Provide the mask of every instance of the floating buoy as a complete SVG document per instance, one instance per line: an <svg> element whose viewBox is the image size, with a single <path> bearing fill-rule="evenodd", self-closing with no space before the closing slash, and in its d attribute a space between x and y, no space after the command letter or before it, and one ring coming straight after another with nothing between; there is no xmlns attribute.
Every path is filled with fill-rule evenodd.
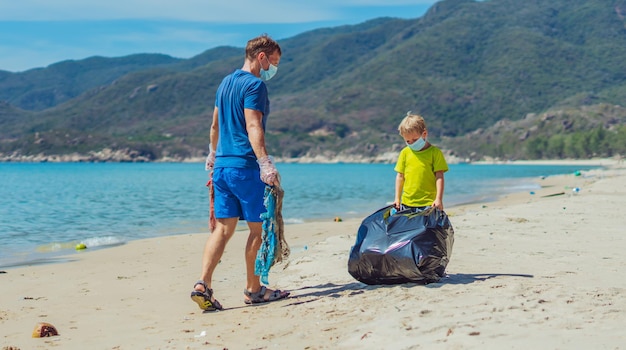
<svg viewBox="0 0 626 350"><path fill-rule="evenodd" d="M82 250L87 248L87 247L84 243L80 243L76 245L75 249L78 250Z"/></svg>

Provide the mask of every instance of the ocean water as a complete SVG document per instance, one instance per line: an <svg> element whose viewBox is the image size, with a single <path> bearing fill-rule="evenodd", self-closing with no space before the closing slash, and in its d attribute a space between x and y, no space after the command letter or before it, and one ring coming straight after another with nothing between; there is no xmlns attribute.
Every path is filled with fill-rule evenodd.
<svg viewBox="0 0 626 350"><path fill-rule="evenodd" d="M208 178L202 163L0 163L0 268L55 261L58 256L76 253L75 246L83 242L89 249L112 247L132 240L169 235L204 232L208 233L208 192L206 185ZM281 175L284 191L283 214L286 224L317 220L331 220L335 217L348 218L362 218L393 201L395 179L394 164L306 164L278 163L277 167ZM493 200L503 193L533 191L540 186L534 181L542 177L597 168L592 166L492 165L452 164L445 178L446 183L444 203L447 208L464 203Z"/></svg>

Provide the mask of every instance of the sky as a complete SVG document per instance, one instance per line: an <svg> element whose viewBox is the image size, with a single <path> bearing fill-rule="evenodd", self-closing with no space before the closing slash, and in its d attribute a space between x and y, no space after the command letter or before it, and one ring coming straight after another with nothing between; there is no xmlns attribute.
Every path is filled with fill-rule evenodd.
<svg viewBox="0 0 626 350"><path fill-rule="evenodd" d="M248 39L264 33L279 41L313 29L350 25L381 17L391 17L409 19L421 17L436 1L430 0L198 0L0 0L0 71L20 72L67 60L80 60L91 56L119 57L140 53L158 53L180 58L190 58L212 48L225 45L243 48Z"/></svg>

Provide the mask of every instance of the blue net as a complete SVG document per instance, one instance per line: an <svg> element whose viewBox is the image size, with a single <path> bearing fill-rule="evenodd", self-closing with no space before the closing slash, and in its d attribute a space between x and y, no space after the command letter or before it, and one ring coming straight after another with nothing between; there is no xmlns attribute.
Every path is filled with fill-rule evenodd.
<svg viewBox="0 0 626 350"><path fill-rule="evenodd" d="M262 284L268 284L268 277L270 269L274 264L276 255L276 251L279 241L276 232L277 228L276 203L276 194L272 187L266 185L264 196L264 204L267 210L265 213L261 214L263 232L262 233L262 243L258 251L255 263L255 274L260 276Z"/></svg>

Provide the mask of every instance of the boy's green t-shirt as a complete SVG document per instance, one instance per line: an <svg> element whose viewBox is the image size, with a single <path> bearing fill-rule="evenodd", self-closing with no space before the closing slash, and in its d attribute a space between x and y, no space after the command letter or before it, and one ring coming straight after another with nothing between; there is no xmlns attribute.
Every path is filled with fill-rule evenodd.
<svg viewBox="0 0 626 350"><path fill-rule="evenodd" d="M421 151L413 151L407 146L401 151L394 169L396 172L404 174L404 183L401 201L405 205L414 207L431 206L437 195L435 173L439 171L448 172L448 166L444 156L440 149L432 145L428 148Z"/></svg>

